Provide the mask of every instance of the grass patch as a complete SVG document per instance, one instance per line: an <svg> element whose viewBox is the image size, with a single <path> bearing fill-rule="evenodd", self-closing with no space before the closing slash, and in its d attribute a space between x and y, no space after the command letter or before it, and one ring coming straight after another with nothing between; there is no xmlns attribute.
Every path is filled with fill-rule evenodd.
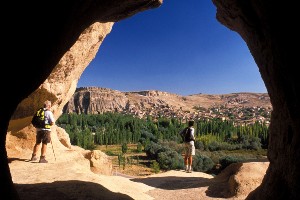
<svg viewBox="0 0 300 200"><path fill-rule="evenodd" d="M127 151L124 155L123 153L125 165L124 163L120 164L118 156L122 154L122 145L100 145L96 147L97 150L101 150L103 152L107 155L111 157L113 166L113 172L116 173L120 173L133 176L147 176L155 173L151 168L151 164L155 161L148 158L147 157L145 152L138 152L137 148L137 144L128 144L127 147L128 147Z"/></svg>
<svg viewBox="0 0 300 200"><path fill-rule="evenodd" d="M153 174L158 173L159 169L155 164L155 160L149 159L145 152L139 152L136 144L128 144L127 152L122 155L122 145L105 145L97 146L96 149L100 150L110 157L112 161L114 174L119 173L129 175L136 177L152 175ZM265 160L267 156L267 149L262 149L258 150L234 150L230 151L226 150L222 151L205 151L195 150L204 156L210 157L215 164L219 163L219 159L225 156L229 156L233 157L240 158L245 161L249 161L254 162ZM119 162L120 154L122 157L122 162Z"/></svg>

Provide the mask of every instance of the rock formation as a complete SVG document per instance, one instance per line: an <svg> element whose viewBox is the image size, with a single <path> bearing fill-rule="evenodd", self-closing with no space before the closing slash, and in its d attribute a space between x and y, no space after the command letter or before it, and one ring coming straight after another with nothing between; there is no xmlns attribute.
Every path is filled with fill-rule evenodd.
<svg viewBox="0 0 300 200"><path fill-rule="evenodd" d="M252 123L258 121L268 123L270 119L269 114L272 110L271 102L267 93L247 93L217 94L213 95L209 94L199 94L184 96L156 90L126 92L122 92L106 88L96 87L84 87L80 88L77 88L75 92L63 109L63 113L92 114L99 114L107 112L115 112L134 115L141 118L145 118L151 115L153 119L158 116L167 117L174 117L184 119L195 119L199 118L203 119L208 118L221 118L228 119L232 117L236 123ZM245 111L247 117L243 116Z"/></svg>
<svg viewBox="0 0 300 200"><path fill-rule="evenodd" d="M98 1L43 1L44 5L33 2L6 2L5 7L8 11L2 24L4 44L4 53L2 62L9 66L3 68L1 83L3 96L1 100L0 119L0 168L1 194L8 199L20 199L14 187L8 163L6 146L12 146L7 142L7 133L20 136L26 139L30 122L29 118L40 103L47 99L52 100L55 117L60 116L62 108L72 95L75 90L77 82L82 72L94 56L105 36L110 30L114 22L118 21L142 11L160 6L163 0L120 0L112 1L108 0ZM297 60L296 51L291 46L298 44L299 33L291 26L297 24L296 10L297 6L288 2L249 0L212 0L217 9L217 18L223 25L236 32L245 40L258 67L269 94L273 109L270 130L270 137L268 153L269 167L261 185L249 195L246 199L300 199L300 148L298 144L300 140L300 84L297 76L295 64ZM22 140L23 147L29 145ZM79 51L84 54L80 56Z"/></svg>
<svg viewBox="0 0 300 200"><path fill-rule="evenodd" d="M237 32L245 40L254 59L258 66L260 72L269 94L273 108L270 127L270 137L268 151L268 156L270 164L266 174L260 187L251 194L248 199L300 199L300 174L299 170L300 164L300 147L296 144L300 142L300 87L299 80L295 73L294 64L296 61L295 51L288 46L295 43L299 40L294 31L289 31L290 27L287 22L294 19L295 11L293 11L293 5L283 4L280 2L258 1L220 0L212 0L217 8L217 19L230 29Z"/></svg>
<svg viewBox="0 0 300 200"><path fill-rule="evenodd" d="M87 88L78 88L76 91L67 103L63 109L63 113L73 113L82 114L80 113L89 114L97 114L107 112L122 112L126 106L128 99L125 94L116 90L107 89L103 88L89 87Z"/></svg>

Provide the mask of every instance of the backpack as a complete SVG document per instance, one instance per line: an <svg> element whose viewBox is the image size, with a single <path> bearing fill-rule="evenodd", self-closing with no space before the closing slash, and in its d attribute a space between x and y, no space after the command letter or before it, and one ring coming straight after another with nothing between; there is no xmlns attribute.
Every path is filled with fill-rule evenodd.
<svg viewBox="0 0 300 200"><path fill-rule="evenodd" d="M191 134L192 131L191 128L187 127L187 129L186 127L182 133L182 138L184 142L189 142L193 140L194 140Z"/></svg>
<svg viewBox="0 0 300 200"><path fill-rule="evenodd" d="M32 118L31 122L34 127L37 128L45 128L45 113L44 108L39 108L36 112Z"/></svg>

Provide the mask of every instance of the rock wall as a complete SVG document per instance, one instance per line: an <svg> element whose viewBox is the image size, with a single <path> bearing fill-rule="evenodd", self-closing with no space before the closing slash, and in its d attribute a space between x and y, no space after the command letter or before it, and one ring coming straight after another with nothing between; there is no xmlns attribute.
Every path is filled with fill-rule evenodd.
<svg viewBox="0 0 300 200"><path fill-rule="evenodd" d="M300 146L296 144L300 143L300 88L299 79L295 74L294 63L298 62L293 49L288 46L299 41L297 34L291 30L290 23L296 18L295 14L294 5L284 3L280 1L275 2L254 0L250 1L228 0L212 0L217 8L217 19L230 29L237 32L246 42L256 62L269 94L273 108L270 127L268 153L270 164L266 174L260 187L253 192L247 199L300 199L300 173L298 169L300 168Z"/></svg>
<svg viewBox="0 0 300 200"><path fill-rule="evenodd" d="M63 113L74 113L81 114L81 113L88 114L98 114L106 112L110 112L114 111L118 112L122 112L126 106L128 99L124 93L114 90L109 89L92 87L86 88L79 88L67 103L63 109Z"/></svg>
<svg viewBox="0 0 300 200"><path fill-rule="evenodd" d="M96 22L83 31L75 43L63 56L56 66L55 66L50 75L39 87L19 104L10 122L9 130L10 132L10 127L15 127L15 120L20 122L20 119L28 119L22 121L24 127L30 125L30 118L36 109L42 106L45 100L51 100L52 104L52 110L56 119L60 116L64 105L67 103L74 93L76 89L79 78L85 69L94 58L107 34L109 34L114 23L102 23Z"/></svg>

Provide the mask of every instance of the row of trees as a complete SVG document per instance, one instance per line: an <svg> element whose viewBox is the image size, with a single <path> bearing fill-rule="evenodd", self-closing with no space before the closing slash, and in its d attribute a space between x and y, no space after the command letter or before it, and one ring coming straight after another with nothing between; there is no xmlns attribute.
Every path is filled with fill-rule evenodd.
<svg viewBox="0 0 300 200"><path fill-rule="evenodd" d="M177 118L163 118L153 119L150 116L145 119L138 118L132 115L116 113L106 113L97 115L75 114L64 114L58 119L56 123L67 131L70 137L71 143L74 145L80 146L86 149L93 149L98 145L122 145L122 154L119 155L119 164L123 163L124 168L126 159L123 155L127 150L127 144L137 144L139 153L143 148L149 159L154 160L153 167L157 171L160 169L166 170L183 168L183 159L182 154L183 150L182 139L178 133L188 124ZM193 160L193 170L211 173L217 173L231 163L248 159L244 155L234 156L222 152L236 150L257 150L268 147L268 128L265 124L257 123L249 125L235 125L233 121L223 121L220 119L215 119L209 120L205 119L195 120L195 130L196 142L195 140L196 154ZM215 169L218 164L220 166L218 170ZM208 154L204 152L212 152L212 154Z"/></svg>
<svg viewBox="0 0 300 200"><path fill-rule="evenodd" d="M150 116L145 119L138 118L132 115L116 113L105 113L96 115L86 114L64 114L56 121L57 125L65 129L70 136L71 144L80 146L86 149L93 149L97 145L107 145L129 143L137 144L146 138L150 139L147 137L140 137L144 134L152 135L152 136L161 141L174 141L178 143L181 143L181 138L178 133L186 126L186 123L179 119L175 118L162 118L154 119ZM195 126L196 145L199 149L203 148L205 150L234 149L238 149L242 148L251 149L267 148L268 142L268 126L257 122L257 123L250 125L235 125L233 121L223 121L220 119L206 120L208 119L201 119L199 120L195 120ZM147 144L147 141L142 141L142 143Z"/></svg>

